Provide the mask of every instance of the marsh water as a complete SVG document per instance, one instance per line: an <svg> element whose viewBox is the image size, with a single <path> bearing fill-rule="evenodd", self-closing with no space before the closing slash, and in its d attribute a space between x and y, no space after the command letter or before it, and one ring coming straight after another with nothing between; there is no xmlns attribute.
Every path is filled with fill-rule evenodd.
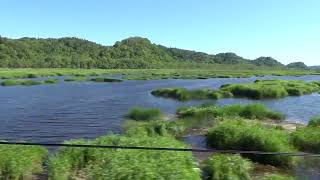
<svg viewBox="0 0 320 180"><path fill-rule="evenodd" d="M153 89L169 87L184 87L189 89L206 88L218 88L223 84L252 82L258 79L292 79L311 81L320 80L320 76L307 75L298 77L290 76L274 76L243 78L223 78L199 80L134 80L117 83L72 82L64 82L61 76L59 84L32 86L24 86L0 87L0 119L1 123L0 130L0 139L5 140L23 140L35 142L44 142L48 143L57 142L77 138L93 138L110 133L121 133L121 126L125 120L124 116L132 106L153 107L159 108L166 113L173 114L178 106L193 105L209 102L221 105L240 103L246 103L259 102L265 104L272 109L282 112L286 115L288 121L303 123L307 123L309 118L320 113L320 94L307 95L299 97L290 97L274 100L225 99L220 100L179 102L174 100L154 97L150 93Z"/></svg>
<svg viewBox="0 0 320 180"><path fill-rule="evenodd" d="M154 89L166 87L184 87L189 89L204 88L217 88L224 84L231 83L239 83L252 82L258 79L297 79L309 81L320 80L320 76L303 76L299 77L287 76L277 77L273 76L266 77L238 78L195 80L149 80L145 81L137 80L126 81L119 83L70 82L62 82L64 77L60 77L61 81L57 84L48 85L0 87L0 119L1 123L0 130L0 139L9 140L24 140L40 142L59 142L75 138L93 138L110 133L121 133L121 126L125 119L124 116L132 106L153 107L159 108L163 111L170 114L174 114L177 107L182 106L200 104L206 102L215 103L219 105L223 105L237 103L243 103L260 102L275 110L282 112L287 115L287 120L302 123L307 123L309 118L320 113L320 95L316 94L272 100L224 99L219 100L179 102L174 100L154 97L149 93Z"/></svg>

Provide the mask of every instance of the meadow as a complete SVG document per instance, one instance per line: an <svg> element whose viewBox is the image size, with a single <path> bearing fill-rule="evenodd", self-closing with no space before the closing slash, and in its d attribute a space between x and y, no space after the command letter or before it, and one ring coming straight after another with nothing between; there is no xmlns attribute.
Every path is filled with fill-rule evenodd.
<svg viewBox="0 0 320 180"><path fill-rule="evenodd" d="M237 68L232 68L232 65L218 65L219 67L207 69L203 68L199 69L190 69L186 68L174 69L83 69L43 68L39 69L25 68L19 68L15 69L3 68L0 69L0 79L10 79L27 78L31 78L53 76L94 76L106 74L116 74L123 75L124 79L131 80L141 80L164 79L197 79L220 78L240 78L258 76L274 75L275 76L291 76L314 75L320 75L320 71L312 70L264 70L260 69L254 70L242 70L244 69L237 70ZM229 69L227 70L220 70L222 69Z"/></svg>

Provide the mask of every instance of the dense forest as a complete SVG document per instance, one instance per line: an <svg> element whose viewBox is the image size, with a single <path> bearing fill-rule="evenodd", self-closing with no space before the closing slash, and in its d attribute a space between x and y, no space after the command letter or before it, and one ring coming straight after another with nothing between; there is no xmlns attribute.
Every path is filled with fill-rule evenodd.
<svg viewBox="0 0 320 180"><path fill-rule="evenodd" d="M45 39L28 38L12 39L0 37L0 67L19 68L110 68L156 68L173 67L177 67L181 64L224 64L260 66L265 66L279 68L287 68L287 67L271 57L260 57L254 60L245 59L233 53L221 53L214 55L193 51L167 47L151 43L148 39L139 37L133 37L117 42L112 46L105 46L85 40L77 38L63 38L55 39L51 38ZM302 64L297 64L300 65L293 68L300 68Z"/></svg>

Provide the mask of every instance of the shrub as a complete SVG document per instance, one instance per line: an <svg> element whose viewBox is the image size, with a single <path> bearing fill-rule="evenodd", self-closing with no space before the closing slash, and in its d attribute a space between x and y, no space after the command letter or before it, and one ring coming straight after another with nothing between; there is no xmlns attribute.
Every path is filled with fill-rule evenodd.
<svg viewBox="0 0 320 180"><path fill-rule="evenodd" d="M65 148L60 150L59 150L57 154L49 159L49 178L54 179L65 180L76 177L79 171L89 179L106 179L110 180L127 179L135 180L148 179L161 179L194 180L200 180L200 173L193 159L191 152L154 151L150 150L146 151L140 150L101 149L75 148ZM166 147L187 148L184 144L170 137L130 137L110 135L112 136L104 136L88 142L82 141L82 143L87 144L107 145L128 146Z"/></svg>
<svg viewBox="0 0 320 180"><path fill-rule="evenodd" d="M123 81L119 79L105 78L97 77L99 78L95 78L91 79L91 81L96 82L121 82Z"/></svg>
<svg viewBox="0 0 320 180"><path fill-rule="evenodd" d="M207 137L207 142L210 147L221 149L226 149L243 150L254 151L277 152L294 152L293 148L289 145L289 138L288 134L284 131L278 130L274 128L264 128L261 124L257 123L250 123L240 120L228 120L221 123L217 126L209 130ZM291 166L293 162L292 157L284 156L248 155L249 158L255 161L276 166L287 167Z"/></svg>
<svg viewBox="0 0 320 180"><path fill-rule="evenodd" d="M308 126L314 127L318 127L316 126L320 127L320 115L319 115L317 116L316 116L310 119L309 124L308 122Z"/></svg>
<svg viewBox="0 0 320 180"><path fill-rule="evenodd" d="M320 151L320 127L316 127L311 126L307 127L299 128L294 132L292 134L292 142L295 147L302 151L306 151L319 153Z"/></svg>
<svg viewBox="0 0 320 180"><path fill-rule="evenodd" d="M44 159L47 155L47 150L41 147L35 146L28 146L28 147L16 145L0 145L0 179L26 179L32 175L42 172L42 163Z"/></svg>
<svg viewBox="0 0 320 180"><path fill-rule="evenodd" d="M251 180L250 173L253 169L253 165L250 161L243 158L239 155L223 155L219 154L221 155L214 155L209 158L205 163L204 170L205 175L208 176L204 179L213 180Z"/></svg>
<svg viewBox="0 0 320 180"><path fill-rule="evenodd" d="M161 111L159 109L153 108L147 108L135 107L131 109L127 115L127 117L133 120L142 121L146 121L155 120L159 119L163 115Z"/></svg>

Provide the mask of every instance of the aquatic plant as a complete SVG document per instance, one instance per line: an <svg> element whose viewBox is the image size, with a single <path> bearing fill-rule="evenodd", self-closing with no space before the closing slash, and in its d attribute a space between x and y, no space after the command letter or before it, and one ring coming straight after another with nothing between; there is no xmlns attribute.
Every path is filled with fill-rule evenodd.
<svg viewBox="0 0 320 180"><path fill-rule="evenodd" d="M64 81L67 82L71 82L78 81L76 82L84 81L88 81L88 78L84 77L80 76L82 77L75 77L65 78Z"/></svg>
<svg viewBox="0 0 320 180"><path fill-rule="evenodd" d="M84 176L88 179L107 179L111 180L126 179L136 180L147 179L166 179L189 180L200 180L200 171L193 160L192 153L188 152L156 151L127 150L113 149L78 148L64 148L59 150L56 154L49 159L49 178L52 179L65 180L79 176ZM82 140L67 142L68 143L75 143L104 145L131 146L163 147L182 148L187 148L186 145L172 138L159 136L155 137L131 137L111 135L107 136L104 136L91 141L86 141Z"/></svg>
<svg viewBox="0 0 320 180"><path fill-rule="evenodd" d="M122 80L120 79L106 78L99 77L97 78L92 78L91 81L96 82L122 82Z"/></svg>
<svg viewBox="0 0 320 180"><path fill-rule="evenodd" d="M177 115L182 118L187 117L209 117L213 118L220 117L242 117L248 119L258 119L262 120L267 119L278 120L282 120L284 119L284 115L278 112L272 111L268 109L265 105L261 104L252 104L244 105L237 104L233 105L229 105L220 107L215 105L207 106L185 107L181 107L177 109Z"/></svg>
<svg viewBox="0 0 320 180"><path fill-rule="evenodd" d="M43 83L39 81L27 80L23 80L9 79L11 80L6 80L1 82L1 86L12 86L21 85L26 86L39 85Z"/></svg>
<svg viewBox="0 0 320 180"><path fill-rule="evenodd" d="M243 120L225 120L218 125L210 129L207 135L207 143L211 148L225 149L244 150L253 151L276 152L293 152L295 151L291 146L289 142L289 135L285 131L274 128L267 128L258 123L250 123ZM247 157L254 161L266 164L282 167L288 167L292 166L293 162L292 157L284 156L252 155L247 155Z"/></svg>
<svg viewBox="0 0 320 180"><path fill-rule="evenodd" d="M158 120L163 116L162 112L158 109L154 108L149 108L135 107L131 109L130 109L128 114L126 116L130 119L138 121L145 121Z"/></svg>
<svg viewBox="0 0 320 180"><path fill-rule="evenodd" d="M243 158L239 155L226 155L218 154L210 157L209 158L209 159L204 162L204 166L203 170L205 175L204 179L211 180L251 180L250 174L253 169L253 163L248 160Z"/></svg>
<svg viewBox="0 0 320 180"><path fill-rule="evenodd" d="M44 84L53 84L58 83L59 79L53 78L48 79L44 80Z"/></svg>
<svg viewBox="0 0 320 180"><path fill-rule="evenodd" d="M28 147L16 145L0 145L0 179L8 180L15 179L13 180L24 179L28 179L33 175L42 172L42 164L44 159L47 155L47 149L37 146L28 146Z"/></svg>

